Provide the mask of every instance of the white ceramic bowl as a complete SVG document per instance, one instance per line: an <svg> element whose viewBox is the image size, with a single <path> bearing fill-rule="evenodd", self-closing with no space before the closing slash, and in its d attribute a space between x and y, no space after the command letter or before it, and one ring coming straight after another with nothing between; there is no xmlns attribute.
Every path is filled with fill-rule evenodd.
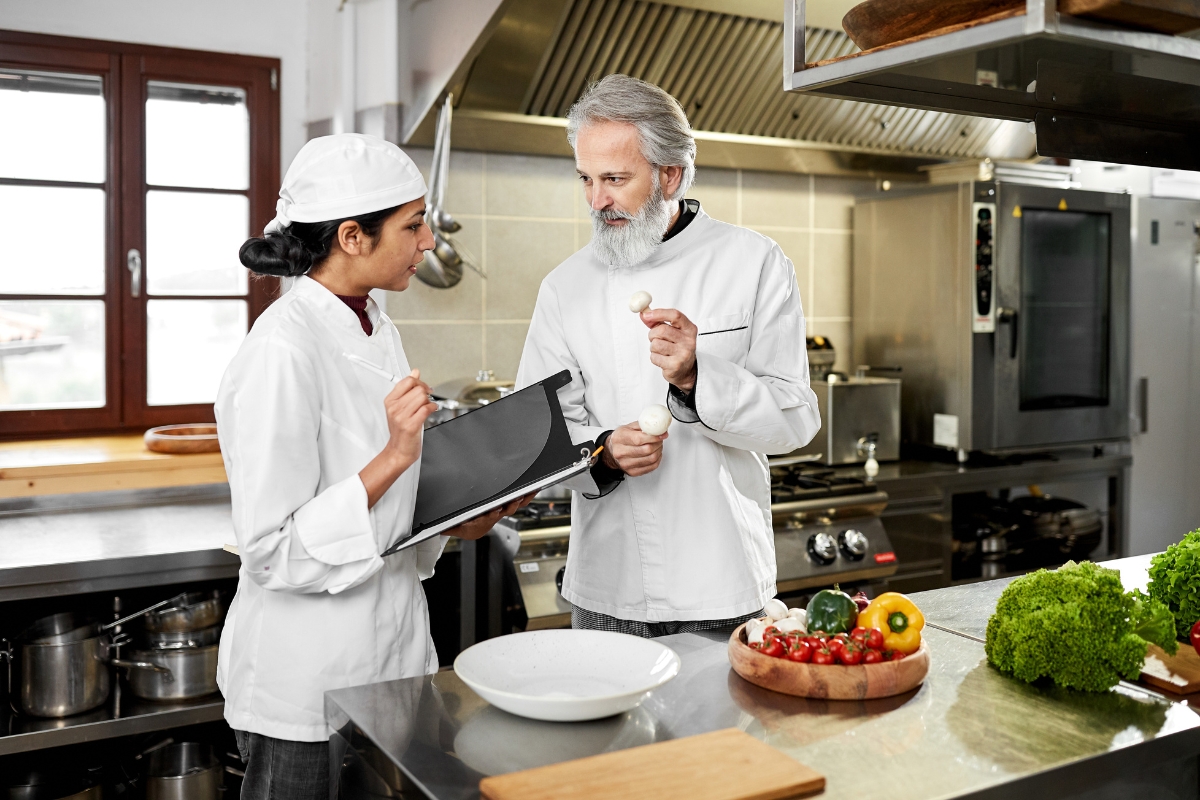
<svg viewBox="0 0 1200 800"><path fill-rule="evenodd" d="M677 676L682 662L673 650L655 641L618 633L586 630L542 630L502 636L476 644L459 654L453 666L459 678L489 703L511 713L533 719L556 721L575 721L596 719L618 714L638 706L652 691Z"/></svg>

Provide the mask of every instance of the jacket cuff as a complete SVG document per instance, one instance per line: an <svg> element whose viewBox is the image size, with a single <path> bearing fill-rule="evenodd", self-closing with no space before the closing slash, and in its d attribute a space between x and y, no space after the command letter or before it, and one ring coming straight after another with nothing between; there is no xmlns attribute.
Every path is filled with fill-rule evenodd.
<svg viewBox="0 0 1200 800"><path fill-rule="evenodd" d="M590 469L591 476L597 487L597 494L584 493L584 497L588 499L597 499L611 493L625 479L625 473L619 469L614 469L605 464L602 455ZM604 445L613 431L608 429L598 436L595 443L595 450Z"/></svg>
<svg viewBox="0 0 1200 800"><path fill-rule="evenodd" d="M309 555L322 563L338 566L379 557L379 549L367 503L367 492L357 473L329 487L295 511L293 517L300 540Z"/></svg>
<svg viewBox="0 0 1200 800"><path fill-rule="evenodd" d="M697 361L697 384L693 385L693 391L686 392L672 384L668 385L666 404L673 418L682 423L691 424L701 421L696 408L696 397L699 378Z"/></svg>

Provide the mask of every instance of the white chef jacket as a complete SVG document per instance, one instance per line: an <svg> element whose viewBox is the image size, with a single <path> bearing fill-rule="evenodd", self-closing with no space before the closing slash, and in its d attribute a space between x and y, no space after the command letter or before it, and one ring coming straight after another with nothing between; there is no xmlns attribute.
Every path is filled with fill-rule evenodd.
<svg viewBox="0 0 1200 800"><path fill-rule="evenodd" d="M327 740L322 694L328 690L431 673L438 669L421 579L429 577L445 543L441 536L383 559L379 554L411 528L419 464L407 470L369 511L366 491L357 473L382 450L389 438L383 402L394 383L346 357L349 352L398 377L410 370L396 328L370 300L367 309L375 331L367 338L355 313L318 282L304 276L257 320L223 377L215 405L219 439L231 489L233 521L242 563L237 591L221 636L217 681L225 697L225 717L232 728L293 741Z"/></svg>
<svg viewBox="0 0 1200 800"><path fill-rule="evenodd" d="M651 364L647 326L627 307L631 294L642 289L653 295L653 307L677 308L698 326L695 402L700 422L672 424L659 468L646 476L627 478L610 494L594 500L595 484L587 475L575 480L568 561L561 594L575 606L623 619L653 622L723 619L756 612L775 594L776 566L770 508L769 473L765 454L787 453L809 442L821 426L815 396L809 386L804 321L793 265L772 240L753 231L716 221L701 210L686 228L660 245L645 262L625 269L604 265L587 245L550 273L541 286L517 377L518 389L568 368L574 381L558 392L575 444L637 419L646 404L667 404L668 386L659 367Z"/></svg>

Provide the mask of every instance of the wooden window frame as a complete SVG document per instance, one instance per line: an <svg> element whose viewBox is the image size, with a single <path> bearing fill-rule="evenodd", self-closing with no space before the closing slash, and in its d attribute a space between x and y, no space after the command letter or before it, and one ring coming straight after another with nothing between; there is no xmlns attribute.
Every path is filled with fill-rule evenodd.
<svg viewBox="0 0 1200 800"><path fill-rule="evenodd" d="M132 277L126 267L126 255L131 248L145 254L145 200L144 113L147 83L152 80L236 87L245 91L250 124L250 174L249 178L250 232L259 231L273 218L280 179L280 61L276 59L0 30L0 68L97 75L102 78L107 121L105 289L105 407L84 409L41 409L0 411L0 439L138 431L156 425L214 420L212 404L149 406L146 401L146 313L147 291L132 297ZM248 320L251 325L278 293L278 280L252 276L248 287ZM5 300L58 299L53 295L0 295ZM197 235L183 222L180 236ZM179 296L183 299L208 299L201 296ZM54 221L46 221L52 235Z"/></svg>

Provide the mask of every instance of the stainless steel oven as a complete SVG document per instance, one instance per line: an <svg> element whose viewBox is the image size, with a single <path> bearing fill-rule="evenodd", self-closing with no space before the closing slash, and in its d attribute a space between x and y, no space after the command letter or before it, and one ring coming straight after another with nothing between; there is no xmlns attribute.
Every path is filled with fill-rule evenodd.
<svg viewBox="0 0 1200 800"><path fill-rule="evenodd" d="M1017 451L1128 438L1130 201L1129 196L990 181L952 184L862 199L855 206L853 332L855 362L903 367L901 426L904 441L959 450Z"/></svg>

